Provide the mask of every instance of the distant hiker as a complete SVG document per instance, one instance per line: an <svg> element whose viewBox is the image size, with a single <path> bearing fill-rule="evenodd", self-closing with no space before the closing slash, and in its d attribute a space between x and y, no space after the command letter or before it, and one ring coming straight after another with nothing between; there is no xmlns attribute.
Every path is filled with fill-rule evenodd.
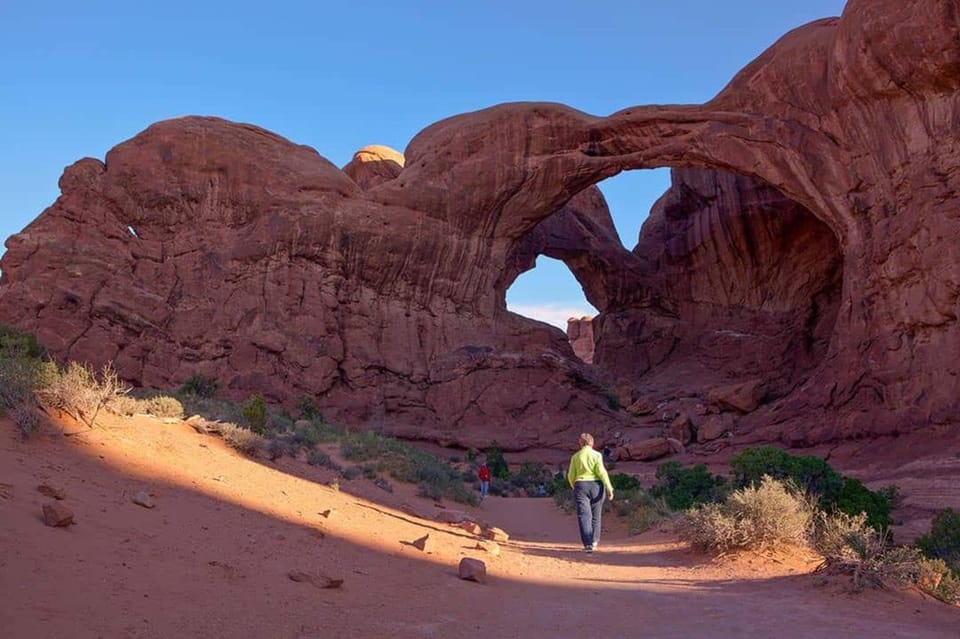
<svg viewBox="0 0 960 639"><path fill-rule="evenodd" d="M600 452L593 449L594 437L588 433L582 433L579 437L579 449L571 458L567 475L568 482L573 490L577 513L580 536L584 547L584 552L591 553L596 550L600 539L602 507L605 497L613 500L614 492Z"/></svg>
<svg viewBox="0 0 960 639"><path fill-rule="evenodd" d="M486 462L483 462L478 471L478 477L480 481L480 496L481 500L487 496L489 489L489 485L491 477L491 472Z"/></svg>

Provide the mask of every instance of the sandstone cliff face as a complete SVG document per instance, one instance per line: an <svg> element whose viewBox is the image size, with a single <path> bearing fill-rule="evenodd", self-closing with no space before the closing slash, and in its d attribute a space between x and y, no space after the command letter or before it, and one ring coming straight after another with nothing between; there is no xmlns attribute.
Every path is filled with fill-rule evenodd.
<svg viewBox="0 0 960 639"><path fill-rule="evenodd" d="M410 141L402 170L342 172L311 150L253 127L198 117L160 123L111 151L105 161L80 160L61 179L62 197L8 245L0 288L0 319L33 331L58 356L100 361L114 358L124 377L146 385L168 386L197 371L219 376L236 395L259 389L278 399L314 394L333 416L393 432L474 446L497 438L506 446L559 445L587 421L601 430L623 427L624 417L603 407L611 378L627 378L658 399L703 397L707 385L769 378L771 389L762 407L743 417L737 431L796 444L904 430L960 418L958 303L960 299L960 173L960 86L959 13L953 0L850 0L841 18L821 20L791 32L744 69L715 99L701 106L640 106L601 119L552 103L504 105L439 121ZM562 332L505 312L504 292L532 255L543 252L566 260L601 314L594 320L598 367L580 368ZM620 170L676 166L674 186L656 208L633 253L620 247L591 191L575 196Z"/></svg>

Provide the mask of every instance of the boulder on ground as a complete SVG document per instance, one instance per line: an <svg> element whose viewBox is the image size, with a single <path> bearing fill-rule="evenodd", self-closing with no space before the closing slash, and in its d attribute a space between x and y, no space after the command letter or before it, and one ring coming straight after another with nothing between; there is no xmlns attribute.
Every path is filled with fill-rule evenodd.
<svg viewBox="0 0 960 639"><path fill-rule="evenodd" d="M460 562L458 570L458 574L460 579L473 581L482 584L486 583L487 577L486 565L482 560L465 557Z"/></svg>
<svg viewBox="0 0 960 639"><path fill-rule="evenodd" d="M679 441L684 445L692 441L694 437L694 427L690 417L686 413L682 413L670 423L665 434L668 438L672 438Z"/></svg>
<svg viewBox="0 0 960 639"><path fill-rule="evenodd" d="M45 524L52 527L66 527L73 524L74 514L64 505L54 501L43 505L43 516Z"/></svg>
<svg viewBox="0 0 960 639"><path fill-rule="evenodd" d="M736 424L735 418L730 413L717 415L710 415L704 418L697 431L697 439L698 443L702 443L712 441L721 438L724 434L733 430Z"/></svg>
<svg viewBox="0 0 960 639"><path fill-rule="evenodd" d="M662 437L655 437L650 439L629 441L622 446L614 450L613 456L615 461L646 461L656 459L670 454L671 450L670 446L666 438Z"/></svg>
<svg viewBox="0 0 960 639"><path fill-rule="evenodd" d="M497 542L503 543L509 540L509 536L507 532L497 527L491 527L483 528L482 534L484 538Z"/></svg>
<svg viewBox="0 0 960 639"><path fill-rule="evenodd" d="M732 409L745 414L753 411L759 406L766 393L765 385L762 379L756 379L746 382L716 387L707 392L707 399L722 409Z"/></svg>

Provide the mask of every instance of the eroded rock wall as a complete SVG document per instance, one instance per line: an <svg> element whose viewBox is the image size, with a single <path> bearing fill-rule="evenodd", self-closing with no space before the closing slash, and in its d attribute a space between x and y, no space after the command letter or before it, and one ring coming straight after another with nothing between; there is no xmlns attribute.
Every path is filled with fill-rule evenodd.
<svg viewBox="0 0 960 639"><path fill-rule="evenodd" d="M960 293L960 138L960 17L954 0L850 0L842 17L820 20L790 32L737 75L717 97L704 105L631 107L606 118L540 103L503 105L437 122L411 140L401 172L362 167L355 180L312 151L254 127L198 117L160 123L111 151L104 162L83 159L64 173L59 200L7 245L0 284L0 319L34 331L57 356L99 361L114 359L126 378L149 385L171 385L196 371L219 375L237 395L259 389L278 399L313 393L335 416L389 431L471 445L496 438L506 446L560 445L587 420L600 432L623 426L624 414L602 408L611 383L595 368L580 368L562 332L507 313L503 294L531 252L553 251L568 261L596 308L597 362L642 383L672 384L692 399L703 395L704 380L768 376L776 392L756 399L737 429L797 444L922 428L931 422L960 422L960 332L957 327ZM619 171L663 166L709 170L680 174L632 253L613 243L599 207L581 207L573 197ZM572 203L574 228L537 227Z"/></svg>

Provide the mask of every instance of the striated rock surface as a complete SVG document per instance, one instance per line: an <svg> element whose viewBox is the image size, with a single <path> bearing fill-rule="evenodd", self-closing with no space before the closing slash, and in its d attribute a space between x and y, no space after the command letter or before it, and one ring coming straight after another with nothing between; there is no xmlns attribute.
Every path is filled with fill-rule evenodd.
<svg viewBox="0 0 960 639"><path fill-rule="evenodd" d="M593 359L595 350L594 337L592 322L592 317L587 316L579 318L572 318L568 319L567 328L567 335L576 356L583 361L587 363L593 363Z"/></svg>
<svg viewBox="0 0 960 639"><path fill-rule="evenodd" d="M627 414L607 406L613 380L626 379L651 403L695 402L711 388L763 379L763 403L737 421L737 433L799 445L960 421L960 242L960 92L960 18L954 0L850 0L842 17L821 20L792 31L740 72L716 98L703 105L633 107L603 118L551 104L508 104L443 120L422 131L406 148L402 171L387 154L368 153L341 171L311 150L257 128L204 117L160 122L99 160L83 159L64 172L59 200L6 246L0 283L0 319L35 332L56 357L115 362L122 376L136 384L171 387L197 371L216 376L235 397L258 391L280 402L313 395L329 417L405 436L480 447L495 439L507 448L566 445L585 422L600 432L627 427ZM578 362L563 332L505 311L504 291L539 253L565 260L596 309L594 367ZM675 166L673 185L653 210L633 252L622 247L594 184L623 170Z"/></svg>

